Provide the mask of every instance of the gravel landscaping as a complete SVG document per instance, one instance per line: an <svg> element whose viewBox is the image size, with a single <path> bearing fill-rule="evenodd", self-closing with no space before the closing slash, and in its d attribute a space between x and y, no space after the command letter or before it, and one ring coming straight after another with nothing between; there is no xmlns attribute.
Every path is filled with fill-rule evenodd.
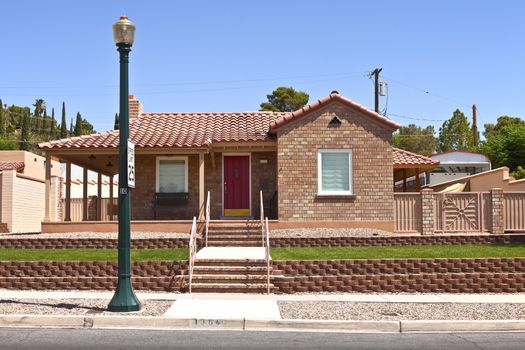
<svg viewBox="0 0 525 350"><path fill-rule="evenodd" d="M117 313L107 311L107 306L110 300L94 299L2 299L0 302L0 315L13 314L53 315L82 315L86 314L99 315L119 315L142 316L162 316L173 303L173 301L160 300L147 300L141 301L143 309L139 312L127 313Z"/></svg>
<svg viewBox="0 0 525 350"><path fill-rule="evenodd" d="M0 234L0 239L39 239L60 238L75 239L73 238L83 239L87 238L110 239L118 239L118 232L69 232L67 233L26 233L24 234L20 233ZM167 238L189 238L189 233L165 232L131 232L131 239L144 239Z"/></svg>
<svg viewBox="0 0 525 350"><path fill-rule="evenodd" d="M525 319L525 304L500 304L452 303L365 303L330 301L278 301L283 319L309 319L332 320L426 320L508 320Z"/></svg>
<svg viewBox="0 0 525 350"><path fill-rule="evenodd" d="M302 229L275 229L270 231L270 236L273 238L291 238L298 237L311 238L334 237L359 237L382 236L391 236L398 235L391 232L377 229L361 228L306 228Z"/></svg>

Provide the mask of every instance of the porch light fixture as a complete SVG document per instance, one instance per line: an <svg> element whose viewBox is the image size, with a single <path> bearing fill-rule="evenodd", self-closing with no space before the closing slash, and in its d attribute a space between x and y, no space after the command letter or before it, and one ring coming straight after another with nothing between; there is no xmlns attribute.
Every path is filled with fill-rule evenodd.
<svg viewBox="0 0 525 350"><path fill-rule="evenodd" d="M130 312L141 310L141 305L133 290L131 282L131 256L130 233L130 189L128 186L127 167L129 128L129 103L128 99L129 91L128 65L129 61L129 53L134 40L135 26L126 16L122 16L113 26L113 36L120 58L120 94L119 98L120 106L119 135L119 160L118 225L119 230L118 237L118 279L116 291L108 306L108 311L119 312Z"/></svg>
<svg viewBox="0 0 525 350"><path fill-rule="evenodd" d="M111 161L111 157L108 157L108 164L107 162L106 167L113 167L113 165Z"/></svg>
<svg viewBox="0 0 525 350"><path fill-rule="evenodd" d="M89 154L91 155L87 158L91 160L97 159L95 158L97 157L93 155L93 154Z"/></svg>

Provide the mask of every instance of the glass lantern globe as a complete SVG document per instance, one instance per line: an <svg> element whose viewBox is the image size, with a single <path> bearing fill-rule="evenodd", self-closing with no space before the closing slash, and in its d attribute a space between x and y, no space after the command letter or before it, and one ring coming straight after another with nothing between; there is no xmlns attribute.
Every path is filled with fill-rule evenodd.
<svg viewBox="0 0 525 350"><path fill-rule="evenodd" d="M134 36L136 27L135 27L134 23L129 20L127 16L121 16L119 20L112 26L114 39L116 45L127 45L131 46L134 41Z"/></svg>

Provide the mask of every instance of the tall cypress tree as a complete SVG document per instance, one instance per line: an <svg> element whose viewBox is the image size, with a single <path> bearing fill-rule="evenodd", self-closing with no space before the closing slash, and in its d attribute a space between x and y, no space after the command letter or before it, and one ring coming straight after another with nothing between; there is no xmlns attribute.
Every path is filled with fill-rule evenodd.
<svg viewBox="0 0 525 350"><path fill-rule="evenodd" d="M52 113L50 129L50 134L53 139L55 136L55 126L56 120L55 122L55 117L54 106L52 109Z"/></svg>
<svg viewBox="0 0 525 350"><path fill-rule="evenodd" d="M80 136L82 133L82 118L80 112L77 112L75 126L74 131L74 135L76 136Z"/></svg>
<svg viewBox="0 0 525 350"><path fill-rule="evenodd" d="M47 133L47 128L48 120L47 109L44 109L42 122L41 125L41 130L40 128L39 132Z"/></svg>
<svg viewBox="0 0 525 350"><path fill-rule="evenodd" d="M118 130L119 128L119 114L117 113L115 113L114 128L114 130Z"/></svg>
<svg viewBox="0 0 525 350"><path fill-rule="evenodd" d="M73 118L71 118L69 132L70 136L71 135L73 134L74 130Z"/></svg>
<svg viewBox="0 0 525 350"><path fill-rule="evenodd" d="M0 135L5 135L6 133L5 127L4 110L3 104L1 98L0 100Z"/></svg>
<svg viewBox="0 0 525 350"><path fill-rule="evenodd" d="M68 133L67 130L66 116L65 107L65 102L63 102L62 109L61 127L60 134L60 138L66 138Z"/></svg>
<svg viewBox="0 0 525 350"><path fill-rule="evenodd" d="M21 133L20 138L20 150L29 150L29 139L31 123L29 112L30 113L27 109L24 113L24 114L22 118Z"/></svg>

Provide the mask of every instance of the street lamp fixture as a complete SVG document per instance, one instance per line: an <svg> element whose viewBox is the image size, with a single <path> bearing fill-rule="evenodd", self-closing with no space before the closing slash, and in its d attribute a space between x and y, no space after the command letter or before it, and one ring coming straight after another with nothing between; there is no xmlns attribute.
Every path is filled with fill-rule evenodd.
<svg viewBox="0 0 525 350"><path fill-rule="evenodd" d="M128 164L129 115L129 103L128 99L129 91L128 69L129 57L129 53L134 40L135 26L126 16L121 16L119 20L113 26L113 35L116 46L120 56L120 111L119 134L119 166L118 221L119 234L118 235L118 279L116 291L108 306L108 311L121 312L126 312L139 311L141 308L141 304L134 293L131 282L131 253L130 230L130 189L128 186L128 178L127 174Z"/></svg>

